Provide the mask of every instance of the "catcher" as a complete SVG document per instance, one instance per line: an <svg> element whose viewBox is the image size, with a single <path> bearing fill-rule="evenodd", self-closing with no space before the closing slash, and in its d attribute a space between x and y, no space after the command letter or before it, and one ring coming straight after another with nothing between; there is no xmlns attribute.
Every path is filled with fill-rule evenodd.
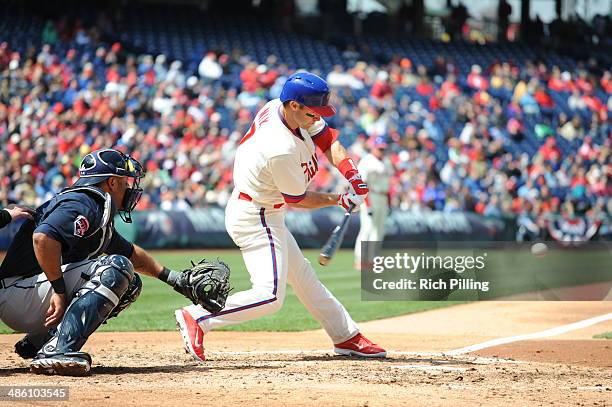
<svg viewBox="0 0 612 407"><path fill-rule="evenodd" d="M78 179L73 186L63 191L37 209L34 218L25 221L12 242L0 267L0 319L14 330L28 333L15 346L15 352L25 359L33 358L30 367L33 373L72 375L85 375L91 370L91 355L80 351L90 335L109 318L115 317L137 299L143 285L137 271L160 279L196 303L214 312L223 308L228 292L229 269L221 262L203 262L181 273L164 267L142 248L127 241L114 229L113 220L117 212L126 223L131 223L131 213L141 196L140 180L145 176L141 164L136 160L114 149L101 149L86 155L80 166Z"/></svg>

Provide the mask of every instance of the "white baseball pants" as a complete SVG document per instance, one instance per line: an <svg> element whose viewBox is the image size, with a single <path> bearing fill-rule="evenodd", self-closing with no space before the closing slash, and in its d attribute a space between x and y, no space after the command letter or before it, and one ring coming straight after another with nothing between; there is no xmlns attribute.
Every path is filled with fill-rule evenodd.
<svg viewBox="0 0 612 407"><path fill-rule="evenodd" d="M360 266L362 258L362 242L383 242L385 231L385 222L388 216L389 211L388 204L388 198L386 194L370 192L368 198L370 205L366 207L366 205L361 205L360 210L360 230L356 240L355 249L355 264ZM374 253L368 253L365 257L370 259L376 254ZM372 247L373 251L376 248Z"/></svg>
<svg viewBox="0 0 612 407"><path fill-rule="evenodd" d="M344 342L358 333L358 327L343 306L319 280L310 262L304 257L293 236L287 229L284 222L285 209L263 208L252 202L232 198L227 205L225 222L228 233L240 249L252 284L251 289L230 295L223 310L213 315L197 304L184 307L198 323L205 333L216 328L244 322L276 312L281 308L285 297L287 281L291 285L296 295L315 319L322 325L334 343Z"/></svg>

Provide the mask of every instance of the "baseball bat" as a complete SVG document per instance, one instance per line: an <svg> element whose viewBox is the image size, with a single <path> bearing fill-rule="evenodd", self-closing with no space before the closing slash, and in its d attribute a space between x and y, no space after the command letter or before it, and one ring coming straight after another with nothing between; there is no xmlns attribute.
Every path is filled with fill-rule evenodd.
<svg viewBox="0 0 612 407"><path fill-rule="evenodd" d="M335 228L325 244L322 249L319 256L319 265L325 266L329 264L335 253L342 242L347 228L350 220L351 213L355 207L355 204L351 204L348 211L345 214L342 223Z"/></svg>

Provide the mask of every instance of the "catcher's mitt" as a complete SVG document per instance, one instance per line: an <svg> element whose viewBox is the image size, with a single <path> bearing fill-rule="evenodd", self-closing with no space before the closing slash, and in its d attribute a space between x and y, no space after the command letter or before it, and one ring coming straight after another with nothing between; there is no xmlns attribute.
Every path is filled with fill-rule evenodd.
<svg viewBox="0 0 612 407"><path fill-rule="evenodd" d="M182 271L180 276L174 285L174 289L189 298L194 304L198 304L207 310L212 313L218 312L224 308L227 297L230 291L229 281L230 269L228 265L219 259L212 261L203 259L196 264L192 263L192 267Z"/></svg>

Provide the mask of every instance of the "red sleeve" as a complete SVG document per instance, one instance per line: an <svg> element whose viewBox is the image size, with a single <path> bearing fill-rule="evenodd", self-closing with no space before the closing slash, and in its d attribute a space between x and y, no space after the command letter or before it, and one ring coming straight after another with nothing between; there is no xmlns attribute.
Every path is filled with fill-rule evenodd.
<svg viewBox="0 0 612 407"><path fill-rule="evenodd" d="M326 125L321 131L312 137L312 139L322 152L326 152L337 138L340 132Z"/></svg>

